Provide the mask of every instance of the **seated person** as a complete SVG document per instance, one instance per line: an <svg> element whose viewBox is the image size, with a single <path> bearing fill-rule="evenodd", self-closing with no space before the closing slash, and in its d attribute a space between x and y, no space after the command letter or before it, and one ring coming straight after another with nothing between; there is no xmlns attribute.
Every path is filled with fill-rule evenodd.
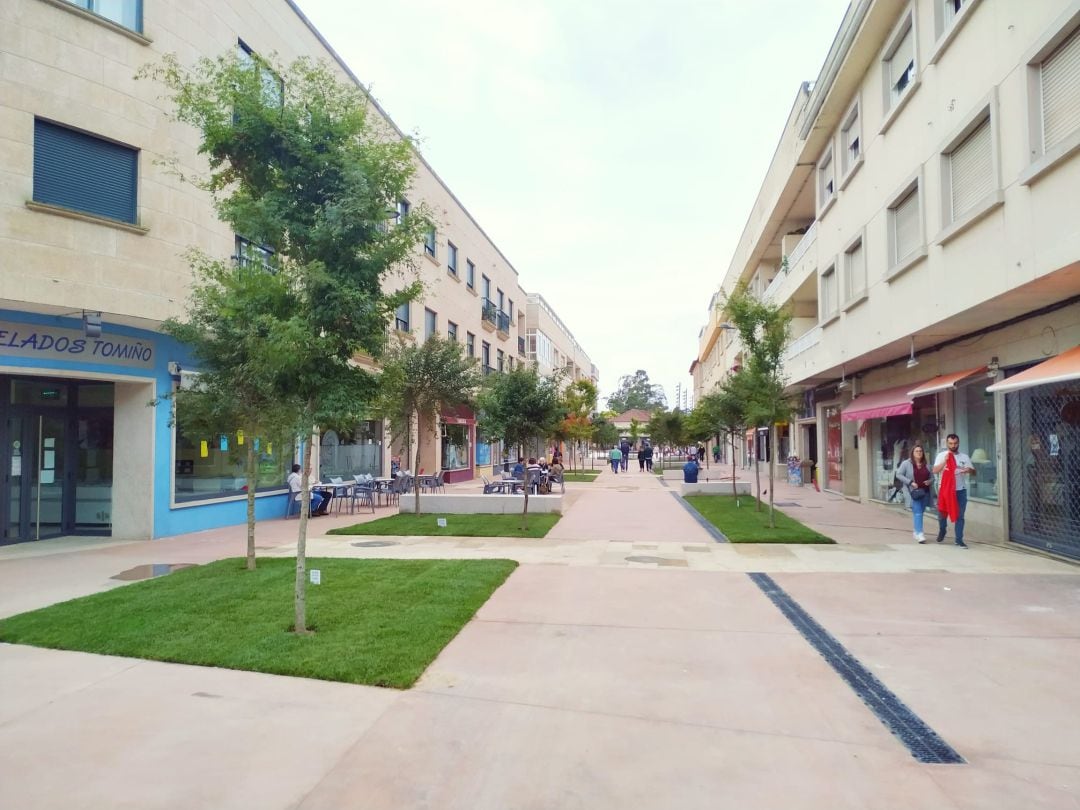
<svg viewBox="0 0 1080 810"><path fill-rule="evenodd" d="M695 459L690 458L683 467L684 481L686 483L697 483L698 479L699 466Z"/></svg>
<svg viewBox="0 0 1080 810"><path fill-rule="evenodd" d="M294 493L294 501L301 502L302 479L301 474L301 465L293 464L291 473L288 477L287 482L291 493ZM311 505L310 510L310 515L327 514L322 508L325 500L328 505L329 500L325 498L321 492L311 491L310 496Z"/></svg>
<svg viewBox="0 0 1080 810"><path fill-rule="evenodd" d="M520 459L515 463L512 469L512 474L514 478L519 479L523 478L525 468Z"/></svg>
<svg viewBox="0 0 1080 810"><path fill-rule="evenodd" d="M537 480L537 487L541 478L542 470L535 457L529 457L525 470L526 476L526 481L533 480Z"/></svg>
<svg viewBox="0 0 1080 810"><path fill-rule="evenodd" d="M548 469L548 472L551 477L556 480L561 480L564 474L565 470L564 466L562 464L560 459L556 458L552 462Z"/></svg>
<svg viewBox="0 0 1080 810"><path fill-rule="evenodd" d="M540 457L537 462L540 469L546 472L549 466L547 461L545 457Z"/></svg>

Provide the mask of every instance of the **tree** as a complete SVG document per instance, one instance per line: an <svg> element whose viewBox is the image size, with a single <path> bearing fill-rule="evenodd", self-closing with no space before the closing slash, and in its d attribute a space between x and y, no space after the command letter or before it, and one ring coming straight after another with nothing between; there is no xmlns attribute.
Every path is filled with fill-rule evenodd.
<svg viewBox="0 0 1080 810"><path fill-rule="evenodd" d="M670 411L658 410L654 413L648 424L647 428L653 447L659 450L666 447L675 447L684 445L686 440L684 433L684 415L677 407ZM661 459L661 468L663 468L663 459Z"/></svg>
<svg viewBox="0 0 1080 810"><path fill-rule="evenodd" d="M740 385L747 421L750 425L772 429L777 422L789 420L794 410L794 403L785 393L785 380L782 367L782 356L789 339L791 316L790 312L773 303L763 300L752 292L746 283L740 283L724 303L724 310L737 330L744 349L745 364L743 380ZM775 486L775 459L771 457L769 465L769 519L771 528L775 528L774 490ZM755 452L755 474L759 496L756 508L761 509L760 496L761 489L758 461L759 454Z"/></svg>
<svg viewBox="0 0 1080 810"><path fill-rule="evenodd" d="M193 126L210 168L206 177L187 177L211 195L218 216L237 233L275 256L267 275L280 274L290 293L289 313L259 312L268 359L267 381L275 401L292 410L292 422L303 437L302 488L295 577L295 633L306 634L306 537L309 509L311 440L316 424L331 427L355 418L374 393L374 378L352 361L359 352L378 357L386 346L386 323L395 307L417 294L416 283L395 295L385 295L381 288L388 271L415 267L416 249L432 222L424 206L415 206L391 227L388 220L406 194L417 162L411 143L394 137L382 120L371 113L371 102L358 87L339 83L328 67L301 58L284 69L259 58L241 60L232 52L215 59L202 59L189 69L171 55L139 72L163 83L175 108L175 119Z"/></svg>
<svg viewBox="0 0 1080 810"><path fill-rule="evenodd" d="M632 375L624 375L620 380L618 390L608 398L608 408L617 414L632 409L640 409L650 411L658 408L665 409L667 405L665 394L661 385L650 383L648 375L644 370L639 369Z"/></svg>
<svg viewBox="0 0 1080 810"><path fill-rule="evenodd" d="M527 441L537 437L547 438L555 427L566 415L562 405L557 378L541 376L534 365L521 365L508 372L486 376L477 401L479 410L478 428L486 435L501 437L506 444L521 449ZM522 521L522 530L527 530L528 498L528 487L525 487Z"/></svg>
<svg viewBox="0 0 1080 810"><path fill-rule="evenodd" d="M640 421L632 417L629 432L631 443L636 446L639 437L641 432L641 425Z"/></svg>
<svg viewBox="0 0 1080 810"><path fill-rule="evenodd" d="M686 417L684 421L684 435L690 441L696 444L703 442L717 433L716 425L706 407L707 402L704 397L696 403L695 407ZM699 463L707 463L707 459L698 459Z"/></svg>
<svg viewBox="0 0 1080 810"><path fill-rule="evenodd" d="M605 449L612 447L619 441L619 432L617 426L612 423L608 418L602 416L594 420L592 427L592 440L595 445Z"/></svg>
<svg viewBox="0 0 1080 810"><path fill-rule="evenodd" d="M732 494L737 496L736 475L736 455L734 451L736 437L744 435L747 424L747 405L746 401L748 382L740 371L726 378L717 392L707 395L703 400L706 411L723 434L727 436L732 448L731 460L732 468Z"/></svg>
<svg viewBox="0 0 1080 810"><path fill-rule="evenodd" d="M580 452L580 444L591 439L593 431L592 414L596 411L598 391L595 384L591 380L582 379L572 382L563 393L562 403L567 412L567 416L561 427L561 432L573 445L575 451ZM574 452L571 452L571 469L573 469Z"/></svg>
<svg viewBox="0 0 1080 810"><path fill-rule="evenodd" d="M196 385L166 394L160 399L173 402L175 419L187 435L213 435L235 431L242 438L247 496L247 570L255 570L255 497L258 484L256 446L260 438L265 442L291 435L291 409L275 398L271 371L277 360L267 350L265 318L275 320L286 317L293 301L285 277L268 273L261 267L218 262L194 252L190 257L194 276L184 320L174 318L164 321L162 330L190 348L200 367ZM240 440L229 445L235 461L239 460Z"/></svg>
<svg viewBox="0 0 1080 810"><path fill-rule="evenodd" d="M481 382L476 359L466 357L461 343L433 335L419 345L403 340L392 347L382 360L382 372L379 376L375 412L388 421L391 437L396 440L410 432L414 418L419 429L434 433L441 409L467 403ZM420 441L417 435L414 470L420 468ZM420 514L420 485L415 488L415 514Z"/></svg>

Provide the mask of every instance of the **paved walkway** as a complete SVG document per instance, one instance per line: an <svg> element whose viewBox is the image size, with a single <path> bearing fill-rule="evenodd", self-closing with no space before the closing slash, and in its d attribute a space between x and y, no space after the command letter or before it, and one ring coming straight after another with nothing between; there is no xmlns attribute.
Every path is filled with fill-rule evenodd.
<svg viewBox="0 0 1080 810"><path fill-rule="evenodd" d="M888 510L826 499L788 508L820 531L830 521L854 532L837 546L739 546L718 544L692 519L658 478L632 470L624 476L605 472L592 484L568 484L566 516L545 540L409 537L389 548L357 547L358 537L312 537L309 553L349 556L515 557L524 563L434 662L415 689L404 692L0 644L0 806L26 808L507 808L1071 808L1080 808L1080 693L1074 685L1080 654L1080 568L1005 548L920 546L893 535ZM109 576L139 563L198 562L243 553L243 529L229 529L150 543L59 543L0 549L0 616L119 584ZM743 571L763 571L965 760L961 765L921 765ZM289 555L297 523L280 521L259 526L260 554ZM803 518L819 503L823 522Z"/></svg>

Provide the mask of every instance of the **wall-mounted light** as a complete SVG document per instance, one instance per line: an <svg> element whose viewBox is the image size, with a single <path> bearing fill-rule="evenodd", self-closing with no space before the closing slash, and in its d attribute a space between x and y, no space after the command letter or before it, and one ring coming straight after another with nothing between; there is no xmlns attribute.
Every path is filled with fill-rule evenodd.
<svg viewBox="0 0 1080 810"><path fill-rule="evenodd" d="M995 379L1000 369L998 357L994 355L987 367L986 376L991 379Z"/></svg>
<svg viewBox="0 0 1080 810"><path fill-rule="evenodd" d="M842 363L842 378L840 382L836 385L836 390L839 391L845 390L850 387L850 383L846 379L846 371L844 366Z"/></svg>
<svg viewBox="0 0 1080 810"><path fill-rule="evenodd" d="M82 315L84 333L87 338L96 338L101 336L102 332L102 313L99 311L95 312L91 312L83 310Z"/></svg>
<svg viewBox="0 0 1080 810"><path fill-rule="evenodd" d="M914 340L913 334L910 338L910 355L905 367L909 369L914 368L919 365L919 360L915 357Z"/></svg>

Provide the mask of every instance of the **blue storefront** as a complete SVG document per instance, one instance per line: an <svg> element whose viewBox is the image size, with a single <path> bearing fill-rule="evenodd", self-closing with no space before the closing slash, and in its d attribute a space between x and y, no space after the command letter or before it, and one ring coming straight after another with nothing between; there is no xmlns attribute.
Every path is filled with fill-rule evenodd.
<svg viewBox="0 0 1080 810"><path fill-rule="evenodd" d="M291 444L250 437L226 424L213 433L188 435L174 423L172 404L160 399L187 378L189 352L166 335L133 326L81 318L0 310L0 470L0 544L76 535L147 539L242 523L247 516L242 457L248 442L256 443L258 481L257 518L278 518L285 512L284 477L295 453Z"/></svg>

